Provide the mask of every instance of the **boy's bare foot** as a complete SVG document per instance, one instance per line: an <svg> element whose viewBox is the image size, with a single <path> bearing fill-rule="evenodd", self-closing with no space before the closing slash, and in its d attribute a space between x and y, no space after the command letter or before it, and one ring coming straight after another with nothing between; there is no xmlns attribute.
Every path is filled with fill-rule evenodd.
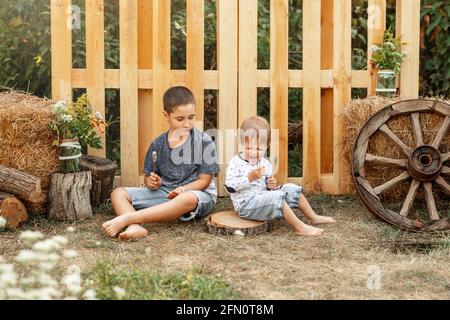
<svg viewBox="0 0 450 320"><path fill-rule="evenodd" d="M303 236L320 236L324 231L323 229L307 225L303 225L303 226L296 228L294 228L294 231L296 235Z"/></svg>
<svg viewBox="0 0 450 320"><path fill-rule="evenodd" d="M330 217L317 215L314 219L310 219L311 224L328 224L335 223L336 221L334 218Z"/></svg>
<svg viewBox="0 0 450 320"><path fill-rule="evenodd" d="M133 225L128 226L126 230L119 234L118 238L122 241L126 240L139 238L144 237L148 235L148 231L143 227L137 224L133 224Z"/></svg>
<svg viewBox="0 0 450 320"><path fill-rule="evenodd" d="M119 232L119 231L127 225L125 216L121 215L104 223L103 224L102 226L106 233L111 237L115 237Z"/></svg>

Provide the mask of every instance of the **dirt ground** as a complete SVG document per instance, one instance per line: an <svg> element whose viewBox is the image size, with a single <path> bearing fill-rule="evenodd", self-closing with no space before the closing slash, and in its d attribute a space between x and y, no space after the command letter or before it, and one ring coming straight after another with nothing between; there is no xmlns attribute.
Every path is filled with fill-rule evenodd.
<svg viewBox="0 0 450 320"><path fill-rule="evenodd" d="M111 206L105 206L95 214L93 219L75 223L50 221L43 217L34 217L18 231L0 232L0 254L10 260L21 247L18 238L21 230L39 230L49 236L61 234L69 237L69 248L78 250L80 254L76 261L84 271L90 270L99 261L107 261L117 269L134 269L164 273L190 270L195 267L228 282L243 299L450 299L450 233L416 234L401 231L376 219L365 209L357 198L352 196L338 197L320 195L308 198L320 213L332 216L337 220L337 224L325 226L325 234L318 238L296 237L284 221L276 221L269 233L257 236L217 236L206 232L202 221L192 222L176 222L148 226L149 236L144 239L124 243L107 237L101 229L101 224L112 217ZM231 208L231 202L227 197L219 200L215 211ZM70 226L75 227L75 232L69 234L65 229Z"/></svg>

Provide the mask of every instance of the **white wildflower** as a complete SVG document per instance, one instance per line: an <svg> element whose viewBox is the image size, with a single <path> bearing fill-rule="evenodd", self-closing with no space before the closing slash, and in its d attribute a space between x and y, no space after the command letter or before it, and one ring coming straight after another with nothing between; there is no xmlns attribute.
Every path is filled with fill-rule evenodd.
<svg viewBox="0 0 450 320"><path fill-rule="evenodd" d="M21 250L17 256L15 258L16 261L20 263L27 263L29 262L38 260L38 256L34 251L26 249L22 250Z"/></svg>
<svg viewBox="0 0 450 320"><path fill-rule="evenodd" d="M49 252L57 250L61 248L61 243L53 239L45 239L47 240L40 241L34 244L32 248L37 251L42 252Z"/></svg>
<svg viewBox="0 0 450 320"><path fill-rule="evenodd" d="M63 299L65 300L78 300L78 298L73 296L68 296Z"/></svg>
<svg viewBox="0 0 450 320"><path fill-rule="evenodd" d="M46 272L53 270L53 269L55 266L55 264L51 262L40 262L38 265L39 269L43 271L48 271Z"/></svg>
<svg viewBox="0 0 450 320"><path fill-rule="evenodd" d="M113 291L114 291L116 295L119 300L123 298L124 297L126 292L125 291L123 288L116 286L114 288L113 286Z"/></svg>
<svg viewBox="0 0 450 320"><path fill-rule="evenodd" d="M5 228L5 227L7 223L7 221L4 217L0 216L0 230L4 228Z"/></svg>
<svg viewBox="0 0 450 320"><path fill-rule="evenodd" d="M71 115L67 114L63 114L61 117L61 120L66 123L70 123L73 119Z"/></svg>
<svg viewBox="0 0 450 320"><path fill-rule="evenodd" d="M62 100L58 101L58 102L54 104L53 109L53 110L55 113L64 112L66 111L66 101Z"/></svg>
<svg viewBox="0 0 450 320"><path fill-rule="evenodd" d="M94 113L95 118L98 120L103 120L103 118L100 112L99 113L98 111Z"/></svg>
<svg viewBox="0 0 450 320"><path fill-rule="evenodd" d="M65 285L69 292L76 295L80 293L81 291L81 278L80 274L76 273L70 273L72 274L67 274L63 277L61 282Z"/></svg>
<svg viewBox="0 0 450 320"><path fill-rule="evenodd" d="M4 262L4 258L0 255L0 263L3 263Z"/></svg>
<svg viewBox="0 0 450 320"><path fill-rule="evenodd" d="M70 258L69 259L77 257L78 255L77 251L73 250L66 250L63 252L63 256L66 258Z"/></svg>
<svg viewBox="0 0 450 320"><path fill-rule="evenodd" d="M28 296L24 290L20 288L13 287L5 290L6 295L9 299L14 300L24 300L28 298Z"/></svg>
<svg viewBox="0 0 450 320"><path fill-rule="evenodd" d="M73 232L75 231L75 228L71 226L72 227L69 227L66 229L67 231L72 233Z"/></svg>
<svg viewBox="0 0 450 320"><path fill-rule="evenodd" d="M14 271L14 266L11 264L1 264L0 267L0 287L16 286L17 282L17 275Z"/></svg>
<svg viewBox="0 0 450 320"><path fill-rule="evenodd" d="M84 292L83 297L86 300L96 300L96 291L93 289L89 289Z"/></svg>
<svg viewBox="0 0 450 320"><path fill-rule="evenodd" d="M39 231L25 231L20 234L20 239L31 242L38 240L43 238L45 236Z"/></svg>
<svg viewBox="0 0 450 320"><path fill-rule="evenodd" d="M40 285L49 287L58 286L58 281L57 281L52 277L48 274L44 273L40 273L37 277L37 283L38 281Z"/></svg>
<svg viewBox="0 0 450 320"><path fill-rule="evenodd" d="M102 244L102 242L100 241L96 241L95 244L97 247L101 246Z"/></svg>
<svg viewBox="0 0 450 320"><path fill-rule="evenodd" d="M29 286L34 284L38 281L37 280L34 276L30 276L28 277L24 277L19 280L20 285L23 286Z"/></svg>
<svg viewBox="0 0 450 320"><path fill-rule="evenodd" d="M51 239L55 241L61 245L63 246L67 244L68 243L68 239L67 238L63 236L58 235L51 238Z"/></svg>

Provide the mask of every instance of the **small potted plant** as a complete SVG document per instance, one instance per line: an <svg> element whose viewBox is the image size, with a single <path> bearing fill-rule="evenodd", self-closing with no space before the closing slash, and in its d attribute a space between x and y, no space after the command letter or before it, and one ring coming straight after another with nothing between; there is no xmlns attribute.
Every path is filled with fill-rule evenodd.
<svg viewBox="0 0 450 320"><path fill-rule="evenodd" d="M103 145L102 141L97 131L103 133L108 125L99 112L94 113L86 95L82 95L75 103L68 103L64 101L58 101L54 106L52 110L54 117L49 123L49 128L56 133L56 138L53 144L58 147L58 155L60 162L60 173L53 173L49 193L49 217L61 220L79 220L92 216L92 209L90 203L90 192L92 184L91 171L80 171L80 159L84 150L89 146L95 149L100 149Z"/></svg>
<svg viewBox="0 0 450 320"><path fill-rule="evenodd" d="M370 47L372 54L371 63L377 70L377 84L376 91L377 95L386 96L390 96L396 93L396 76L400 73L402 60L408 55L405 51L402 51L402 44L400 38L394 38L393 34L388 30L384 32L382 43L378 45L374 45Z"/></svg>

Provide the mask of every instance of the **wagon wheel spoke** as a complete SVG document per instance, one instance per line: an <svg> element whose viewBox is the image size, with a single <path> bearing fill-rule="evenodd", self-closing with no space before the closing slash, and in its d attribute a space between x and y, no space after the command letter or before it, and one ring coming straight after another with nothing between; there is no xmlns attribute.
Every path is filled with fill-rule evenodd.
<svg viewBox="0 0 450 320"><path fill-rule="evenodd" d="M438 149L445 137L447 133L450 126L450 117L448 116L446 116L444 122L434 140L432 144L433 147L437 149Z"/></svg>
<svg viewBox="0 0 450 320"><path fill-rule="evenodd" d="M428 212L431 220L439 220L440 218L438 214L432 189L432 185L431 182L425 182L424 185L424 191L428 209Z"/></svg>
<svg viewBox="0 0 450 320"><path fill-rule="evenodd" d="M412 122L412 128L413 130L416 143L417 146L423 145L424 143L421 126L420 123L419 113L417 112L411 114Z"/></svg>
<svg viewBox="0 0 450 320"><path fill-rule="evenodd" d="M389 190L410 177L407 171L405 171L396 177L375 188L374 189L375 193L378 195L384 192Z"/></svg>
<svg viewBox="0 0 450 320"><path fill-rule="evenodd" d="M373 164L382 166L386 166L400 168L406 168L408 163L408 159L395 159L389 158L373 155L368 153L367 155L366 153L366 162Z"/></svg>
<svg viewBox="0 0 450 320"><path fill-rule="evenodd" d="M440 176L438 176L435 180L435 181L446 193L450 194L450 184L449 184Z"/></svg>
<svg viewBox="0 0 450 320"><path fill-rule="evenodd" d="M444 175L450 175L450 167L444 166L441 168L441 172L440 173Z"/></svg>
<svg viewBox="0 0 450 320"><path fill-rule="evenodd" d="M407 216L411 208L416 196L418 190L420 185L420 181L414 180L412 182L409 190L400 212L400 215L405 216Z"/></svg>
<svg viewBox="0 0 450 320"><path fill-rule="evenodd" d="M381 131L387 135L401 150L406 156L409 156L411 154L412 150L411 148L404 144L404 142L399 139L388 127L386 124L385 124L380 127L380 131Z"/></svg>

